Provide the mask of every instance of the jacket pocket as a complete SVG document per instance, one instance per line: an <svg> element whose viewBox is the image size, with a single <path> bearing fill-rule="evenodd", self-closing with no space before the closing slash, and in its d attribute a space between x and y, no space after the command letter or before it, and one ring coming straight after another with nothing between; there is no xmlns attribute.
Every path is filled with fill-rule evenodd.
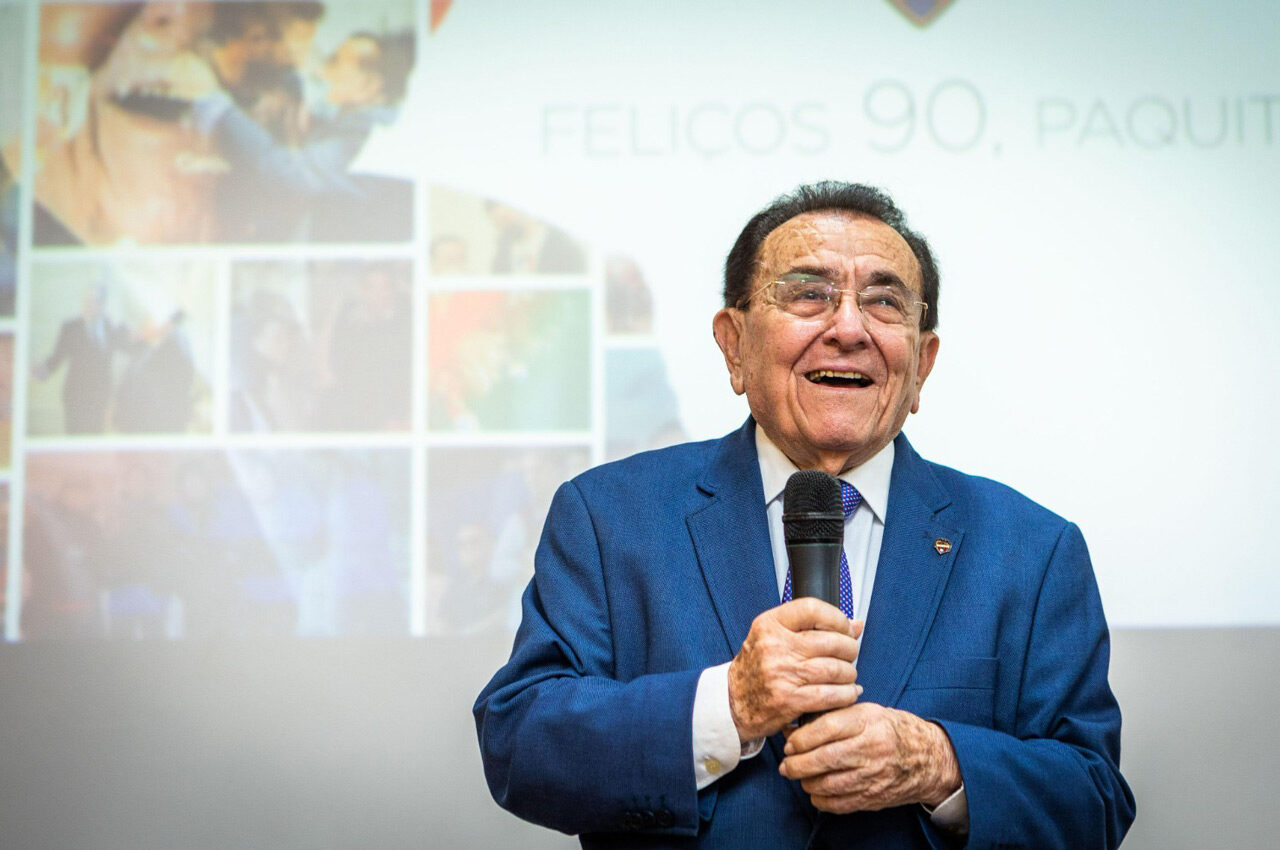
<svg viewBox="0 0 1280 850"><path fill-rule="evenodd" d="M993 728L994 708L994 693L999 663L998 659L986 657L941 657L937 658L922 658L915 667L899 702L899 707L926 718L956 721L989 728Z"/></svg>

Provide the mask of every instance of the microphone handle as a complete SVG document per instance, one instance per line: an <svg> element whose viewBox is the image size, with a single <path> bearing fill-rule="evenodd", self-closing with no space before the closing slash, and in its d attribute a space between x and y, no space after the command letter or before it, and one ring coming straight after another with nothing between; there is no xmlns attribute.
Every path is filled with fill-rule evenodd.
<svg viewBox="0 0 1280 850"><path fill-rule="evenodd" d="M842 544L837 541L793 542L786 545L792 580L792 598L814 597L839 607L840 597L839 569Z"/></svg>
<svg viewBox="0 0 1280 850"><path fill-rule="evenodd" d="M793 598L814 597L839 607L841 542L824 542L787 543L788 560L791 572ZM819 714L809 713L798 718L798 723L803 725L816 718Z"/></svg>

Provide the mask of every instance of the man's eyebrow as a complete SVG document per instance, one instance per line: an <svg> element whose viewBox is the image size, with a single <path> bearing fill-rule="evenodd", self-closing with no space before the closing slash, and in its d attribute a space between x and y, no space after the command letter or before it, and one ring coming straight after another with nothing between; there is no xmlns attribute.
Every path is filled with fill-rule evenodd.
<svg viewBox="0 0 1280 850"><path fill-rule="evenodd" d="M778 276L788 275L805 274L824 278L829 281L835 281L838 277L838 272L834 267L815 265L801 265L791 267Z"/></svg>
<svg viewBox="0 0 1280 850"><path fill-rule="evenodd" d="M900 288L909 292L913 291L896 273L883 269L874 271L870 274L867 284L869 286L887 286Z"/></svg>

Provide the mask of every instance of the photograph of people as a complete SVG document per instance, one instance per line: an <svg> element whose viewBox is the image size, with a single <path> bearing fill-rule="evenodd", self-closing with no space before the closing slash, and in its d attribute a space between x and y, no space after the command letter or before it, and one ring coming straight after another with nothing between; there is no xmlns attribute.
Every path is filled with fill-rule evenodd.
<svg viewBox="0 0 1280 850"><path fill-rule="evenodd" d="M8 82L0 90L0 318L14 316L17 279L19 191L18 179L22 172L22 94L25 90L25 77L23 36L26 31L26 5L4 4L0 6L0 78Z"/></svg>
<svg viewBox="0 0 1280 850"><path fill-rule="evenodd" d="M404 241L412 231L412 186L408 180L350 170L374 127L395 123L415 62L414 7L406 0L364 4L324 4L310 0L256 0L249 2L58 4L45 6L41 12L37 132L41 141L34 190L34 242L38 245L300 241Z"/></svg>
<svg viewBox="0 0 1280 850"><path fill-rule="evenodd" d="M410 425L412 350L412 305L411 264L406 261L343 261L300 262L252 261L233 265L230 361L230 425L234 431L405 431Z"/></svg>
<svg viewBox="0 0 1280 850"><path fill-rule="evenodd" d="M407 548L408 498L407 459L404 450L338 451L157 451L37 452L28 457L23 541L22 636L27 639L80 637L151 639L378 634L403 636L408 628Z"/></svg>
<svg viewBox="0 0 1280 850"><path fill-rule="evenodd" d="M133 263L105 266L94 264L35 264L33 270L30 346L31 368L27 387L28 433L32 436L120 433L165 433L208 432L210 428L213 303L212 269L200 262L177 263Z"/></svg>
<svg viewBox="0 0 1280 850"><path fill-rule="evenodd" d="M428 357L429 425L432 430L461 432L488 431L584 430L590 427L591 335L590 299L587 290L487 290L436 292L428 298Z"/></svg>
<svg viewBox="0 0 1280 850"><path fill-rule="evenodd" d="M427 529L428 545L427 595L427 632L442 635L514 633L520 619L520 595L529 578L542 520L559 483L589 466L589 450L581 447L476 447L434 449L428 455Z"/></svg>
<svg viewBox="0 0 1280 850"><path fill-rule="evenodd" d="M583 275L588 271L589 257L586 246L562 228L512 204L443 186L433 186L430 193L430 227L434 235L430 255L433 275L493 274L498 275Z"/></svg>

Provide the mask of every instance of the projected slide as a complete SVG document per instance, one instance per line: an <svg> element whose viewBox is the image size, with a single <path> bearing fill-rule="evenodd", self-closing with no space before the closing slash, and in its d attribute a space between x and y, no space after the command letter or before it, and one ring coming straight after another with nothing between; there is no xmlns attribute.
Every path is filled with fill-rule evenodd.
<svg viewBox="0 0 1280 850"><path fill-rule="evenodd" d="M1012 485L1084 529L1112 626L1280 624L1280 577L1260 528L1279 508L1280 448L1271 435L1280 407L1280 240L1280 60L1259 32L1275 32L1276 13L1264 4L1189 3L1127 16L1102 0L1032 10L972 1L809 3L783 13L775 6L566 2L556 7L485 0L250 0L246 2L0 3L0 620L4 640L499 635L510 632L554 486L588 466L678 441L721 436L746 418L710 334L726 250L753 211L800 182L833 177L886 187L933 244L941 266L940 357L905 432L924 457Z"/></svg>
<svg viewBox="0 0 1280 850"><path fill-rule="evenodd" d="M384 167L366 149L376 135L415 125L409 89L425 85L419 59L450 4L384 1L0 5L5 80L29 81L3 93L3 251L0 261L0 345L4 530L4 635L8 640L434 635L512 630L546 507L557 484L606 455L670 442L684 433L652 332L652 295L634 260L602 256L585 241L521 205ZM12 475L18 478L21 503L9 520ZM646 384L606 400L600 387L631 385ZM27 36L35 38L35 66L25 63Z"/></svg>

